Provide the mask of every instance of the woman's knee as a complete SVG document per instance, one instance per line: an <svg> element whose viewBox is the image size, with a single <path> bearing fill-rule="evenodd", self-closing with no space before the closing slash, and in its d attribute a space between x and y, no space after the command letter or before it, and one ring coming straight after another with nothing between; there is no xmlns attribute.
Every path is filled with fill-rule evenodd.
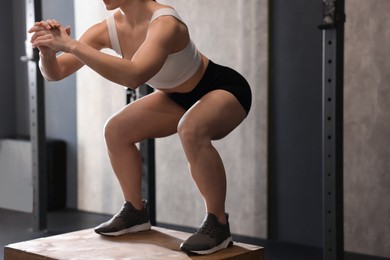
<svg viewBox="0 0 390 260"><path fill-rule="evenodd" d="M104 126L104 136L106 143L107 147L109 148L113 146L117 146L119 144L124 144L128 145L131 140L130 136L127 136L127 128L124 123L118 115L114 115L107 120Z"/></svg>
<svg viewBox="0 0 390 260"><path fill-rule="evenodd" d="M211 141L207 133L208 132L206 128L201 126L195 122L193 122L189 120L182 120L178 125L178 127L177 131L184 149L187 150L199 150L200 146L207 145L211 143Z"/></svg>
<svg viewBox="0 0 390 260"><path fill-rule="evenodd" d="M105 140L107 145L109 145L113 140L113 139L116 135L117 127L117 123L115 117L116 116L112 116L105 122L104 129L103 131Z"/></svg>

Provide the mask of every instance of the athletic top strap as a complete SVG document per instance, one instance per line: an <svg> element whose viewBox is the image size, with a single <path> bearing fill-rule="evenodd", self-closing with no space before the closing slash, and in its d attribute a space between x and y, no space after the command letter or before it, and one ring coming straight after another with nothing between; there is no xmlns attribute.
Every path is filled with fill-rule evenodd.
<svg viewBox="0 0 390 260"><path fill-rule="evenodd" d="M150 21L151 22L152 22L156 19L162 16L173 16L183 23L184 23L182 19L176 11L177 10L175 10L171 8L161 8L163 9L159 9L154 12Z"/></svg>
<svg viewBox="0 0 390 260"><path fill-rule="evenodd" d="M120 46L116 27L114 15L116 13L113 13L107 17L106 20L109 35L112 47L113 50L118 54L122 56L122 54ZM161 8L163 9L159 9L154 12L150 21L150 23L156 19L162 16L173 16L177 19L183 23L184 23L182 19L179 15L174 9L170 8Z"/></svg>
<svg viewBox="0 0 390 260"><path fill-rule="evenodd" d="M114 13L113 13L107 17L106 20L107 25L112 48L115 52L122 56L122 54L120 46L115 22Z"/></svg>

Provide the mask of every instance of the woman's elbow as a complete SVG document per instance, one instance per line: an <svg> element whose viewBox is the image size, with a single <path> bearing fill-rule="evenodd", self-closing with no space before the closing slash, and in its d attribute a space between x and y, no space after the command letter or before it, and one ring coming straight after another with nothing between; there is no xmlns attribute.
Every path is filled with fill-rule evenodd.
<svg viewBox="0 0 390 260"><path fill-rule="evenodd" d="M41 73L45 80L49 82L53 82L62 80L63 78L63 77L56 75L50 75L50 76L44 73Z"/></svg>
<svg viewBox="0 0 390 260"><path fill-rule="evenodd" d="M41 66L40 66L40 70L41 74L46 81L59 81L63 79L65 77L60 74L62 73L54 72L56 73L45 70L46 69Z"/></svg>
<svg viewBox="0 0 390 260"><path fill-rule="evenodd" d="M127 77L123 85L127 87L127 88L136 89L140 86L144 84L147 80L143 79L145 78L134 76Z"/></svg>
<svg viewBox="0 0 390 260"><path fill-rule="evenodd" d="M122 84L122 85L127 88L133 89L134 90L136 89L141 85L143 84L139 84L134 82L128 82L124 84Z"/></svg>

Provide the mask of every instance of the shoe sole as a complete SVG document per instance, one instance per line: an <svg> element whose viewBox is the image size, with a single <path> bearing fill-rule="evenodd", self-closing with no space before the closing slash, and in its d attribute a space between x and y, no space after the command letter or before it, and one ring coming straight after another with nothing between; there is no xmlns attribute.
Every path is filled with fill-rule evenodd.
<svg viewBox="0 0 390 260"><path fill-rule="evenodd" d="M150 222L148 222L143 224L134 226L130 228L114 232L98 232L98 234L108 236L118 236L130 233L134 233L144 231L150 230L151 229L151 225Z"/></svg>
<svg viewBox="0 0 390 260"><path fill-rule="evenodd" d="M180 247L180 249L188 254L192 254L205 255L211 254L223 249L230 247L234 244L233 243L232 237L227 238L227 239L217 246L213 248L206 250L191 250L184 247Z"/></svg>

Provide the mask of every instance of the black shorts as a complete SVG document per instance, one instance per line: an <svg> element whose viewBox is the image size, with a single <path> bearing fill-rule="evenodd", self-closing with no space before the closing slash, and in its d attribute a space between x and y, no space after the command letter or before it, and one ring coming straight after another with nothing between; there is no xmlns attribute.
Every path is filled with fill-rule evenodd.
<svg viewBox="0 0 390 260"><path fill-rule="evenodd" d="M214 90L218 90L219 89L227 91L235 96L247 113L248 115L251 105L251 99L252 101L250 86L243 76L236 71L228 67L225 67L214 63L210 60L207 68L202 78L195 88L191 91L186 93L167 93L167 96L186 110L190 108L206 94Z"/></svg>

